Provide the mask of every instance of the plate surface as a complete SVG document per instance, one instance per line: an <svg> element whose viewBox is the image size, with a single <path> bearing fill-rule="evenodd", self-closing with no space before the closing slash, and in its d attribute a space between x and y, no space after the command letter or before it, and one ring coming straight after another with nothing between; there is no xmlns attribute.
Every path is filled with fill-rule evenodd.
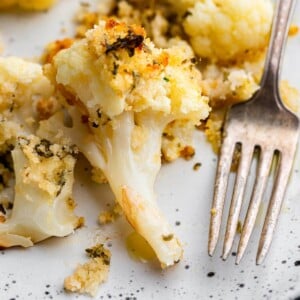
<svg viewBox="0 0 300 300"><path fill-rule="evenodd" d="M202 134L196 133L196 155L193 160L188 162L180 160L174 163L163 166L157 181L156 188L159 204L184 244L184 259L175 267L162 272L156 262L144 264L130 259L125 246L125 239L132 230L122 218L113 224L101 227L97 226L97 216L99 211L105 209L107 204L113 202L113 197L107 186L99 186L89 181L84 161L78 164L76 171L75 197L78 204L78 214L86 217L86 226L67 238L53 238L28 249L10 249L6 251L0 251L0 300L17 299L88 299L88 297L65 293L62 286L64 277L70 274L77 264L85 261L84 249L100 241L109 246L112 252L112 263L108 282L101 286L96 299L251 299L295 299L300 296L300 266L296 266L300 259L300 153L299 148L277 231L269 254L263 265L257 267L254 263L263 216L259 217L254 234L244 258L239 266L235 266L233 255L225 263L220 259L221 242L214 257L210 258L207 254L207 243L209 216L216 165L216 157ZM48 12L35 14L7 13L0 15L0 30L5 47L3 55L14 55L30 58L39 55L47 42L72 34L72 18L80 3L79 0L60 0L58 4ZM284 63L283 77L300 90L300 35L290 39ZM294 19L300 26L300 3L298 2ZM193 171L193 164L200 161L202 165L198 171ZM207 276L211 271L215 276ZM178 220L180 225L174 226Z"/></svg>

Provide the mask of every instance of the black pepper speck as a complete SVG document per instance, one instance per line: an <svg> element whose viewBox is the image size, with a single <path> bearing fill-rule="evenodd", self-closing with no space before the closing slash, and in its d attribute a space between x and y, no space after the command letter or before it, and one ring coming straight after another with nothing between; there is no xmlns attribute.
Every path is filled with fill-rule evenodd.
<svg viewBox="0 0 300 300"><path fill-rule="evenodd" d="M209 272L208 274L207 272L207 277L213 277L215 274L215 272Z"/></svg>
<svg viewBox="0 0 300 300"><path fill-rule="evenodd" d="M294 265L296 266L300 266L300 260L296 260L298 261L295 261Z"/></svg>

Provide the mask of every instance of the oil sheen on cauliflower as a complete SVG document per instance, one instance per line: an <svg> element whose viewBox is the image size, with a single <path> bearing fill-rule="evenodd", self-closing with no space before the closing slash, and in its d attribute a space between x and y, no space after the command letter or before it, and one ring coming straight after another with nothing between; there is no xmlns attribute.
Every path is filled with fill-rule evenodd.
<svg viewBox="0 0 300 300"><path fill-rule="evenodd" d="M39 114L44 116L54 111L55 101L52 96L54 90L50 82L43 74L41 66L18 58L8 57L0 59L0 146L1 174L3 181L0 192L0 204L2 208L0 215L0 247L22 246L26 247L51 236L64 236L71 233L77 225L77 217L73 214L74 204L72 198L73 172L75 161L73 156L76 151L74 147L64 145L52 144L47 140L38 137L34 134L38 126ZM12 180L15 176L15 184Z"/></svg>
<svg viewBox="0 0 300 300"><path fill-rule="evenodd" d="M161 143L163 131L167 124L175 120L188 120L196 124L207 117L209 112L208 99L202 95L199 83L201 79L200 72L195 68L190 50L182 45L167 49L158 49L146 38L144 30L140 27L109 19L101 22L95 29L88 31L85 39L74 43L69 49L63 50L54 57L54 67L56 71L56 79L59 87L66 98L68 112L72 118L73 127L62 129L87 157L93 167L101 169L108 181L128 221L148 242L154 250L163 267L169 266L180 260L182 253L182 247L170 226L156 204L153 186L161 164ZM59 124L58 116L55 116L54 124Z"/></svg>
<svg viewBox="0 0 300 300"><path fill-rule="evenodd" d="M179 2L175 6L180 4L180 9L179 13L186 11L185 18L183 25L185 31L190 38L191 44L194 50L200 57L204 57L214 61L219 61L223 62L234 61L242 57L250 55L254 52L261 51L267 46L273 13L272 2L268 0L195 0L191 1L181 0L171 1L172 3Z"/></svg>

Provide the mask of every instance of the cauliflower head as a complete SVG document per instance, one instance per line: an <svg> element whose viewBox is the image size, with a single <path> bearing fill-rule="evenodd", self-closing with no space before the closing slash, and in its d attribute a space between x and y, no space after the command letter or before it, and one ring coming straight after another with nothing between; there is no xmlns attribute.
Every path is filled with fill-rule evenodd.
<svg viewBox="0 0 300 300"><path fill-rule="evenodd" d="M53 66L55 70L58 87L66 98L65 104L72 119L72 127L61 126L61 131L76 144L95 169L101 169L108 181L128 221L148 242L154 250L163 267L171 265L180 260L182 253L182 248L172 229L156 204L153 186L161 164L161 144L164 128L173 120L188 120L196 124L207 117L209 112L208 99L202 95L199 83L201 75L194 65L192 52L181 44L168 49L157 49L146 36L143 28L109 19L100 22L98 26L87 32L86 38L73 44L70 48L59 52L54 58ZM47 123L58 124L63 122L63 116L58 114L43 124L41 128L45 136L47 130L50 137L55 133Z"/></svg>
<svg viewBox="0 0 300 300"><path fill-rule="evenodd" d="M184 29L189 38L194 51L201 57L208 58L214 62L218 61L222 62L235 61L243 57L248 56L265 49L268 43L268 39L271 26L273 11L272 2L269 0L242 0L238 1L232 0L196 0L190 1L181 0L172 2L180 2L182 5L186 4L185 9L177 12L187 11L183 24Z"/></svg>
<svg viewBox="0 0 300 300"><path fill-rule="evenodd" d="M0 192L0 204L2 208L0 214L0 247L22 246L26 247L51 236L64 236L71 233L77 225L77 218L73 212L74 204L72 200L73 171L75 162L74 154L77 150L72 146L61 144L52 144L45 139L38 137L36 133L40 116L45 116L54 112L56 107L56 100L52 97L54 89L49 80L44 76L40 65L12 57L2 57L0 62L0 171L3 181ZM15 176L15 185L13 181Z"/></svg>

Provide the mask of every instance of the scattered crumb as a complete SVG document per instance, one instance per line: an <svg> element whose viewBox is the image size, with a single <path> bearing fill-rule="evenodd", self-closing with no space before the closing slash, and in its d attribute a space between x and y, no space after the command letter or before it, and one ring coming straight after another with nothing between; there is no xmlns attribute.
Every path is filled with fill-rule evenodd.
<svg viewBox="0 0 300 300"><path fill-rule="evenodd" d="M199 170L202 165L200 162L198 162L194 164L193 169L195 171Z"/></svg>
<svg viewBox="0 0 300 300"><path fill-rule="evenodd" d="M116 203L111 210L101 212L99 215L98 220L101 225L102 225L114 222L116 219L117 218L122 214L122 210L119 204L117 203Z"/></svg>
<svg viewBox="0 0 300 300"><path fill-rule="evenodd" d="M299 27L297 25L293 24L292 24L289 29L288 35L291 37L296 36L299 32Z"/></svg>
<svg viewBox="0 0 300 300"><path fill-rule="evenodd" d="M239 234L243 233L242 232L243 226L241 221L239 219L237 226L236 232Z"/></svg>
<svg viewBox="0 0 300 300"><path fill-rule="evenodd" d="M215 216L217 214L217 210L214 208L210 210L210 212L211 216Z"/></svg>
<svg viewBox="0 0 300 300"><path fill-rule="evenodd" d="M99 285L107 280L109 270L111 254L109 250L105 248L103 244L99 244L95 246L86 250L87 255L90 257L89 261L84 264L77 267L73 274L66 278L64 282L64 289L70 292L74 292L90 294L91 296L95 296L97 292Z"/></svg>
<svg viewBox="0 0 300 300"><path fill-rule="evenodd" d="M190 146L186 146L182 151L181 149L180 156L186 160L188 160L192 159L195 154L195 150L194 148Z"/></svg>
<svg viewBox="0 0 300 300"><path fill-rule="evenodd" d="M78 222L76 228L77 229L83 227L85 224L85 218L84 217L80 217L78 218Z"/></svg>

